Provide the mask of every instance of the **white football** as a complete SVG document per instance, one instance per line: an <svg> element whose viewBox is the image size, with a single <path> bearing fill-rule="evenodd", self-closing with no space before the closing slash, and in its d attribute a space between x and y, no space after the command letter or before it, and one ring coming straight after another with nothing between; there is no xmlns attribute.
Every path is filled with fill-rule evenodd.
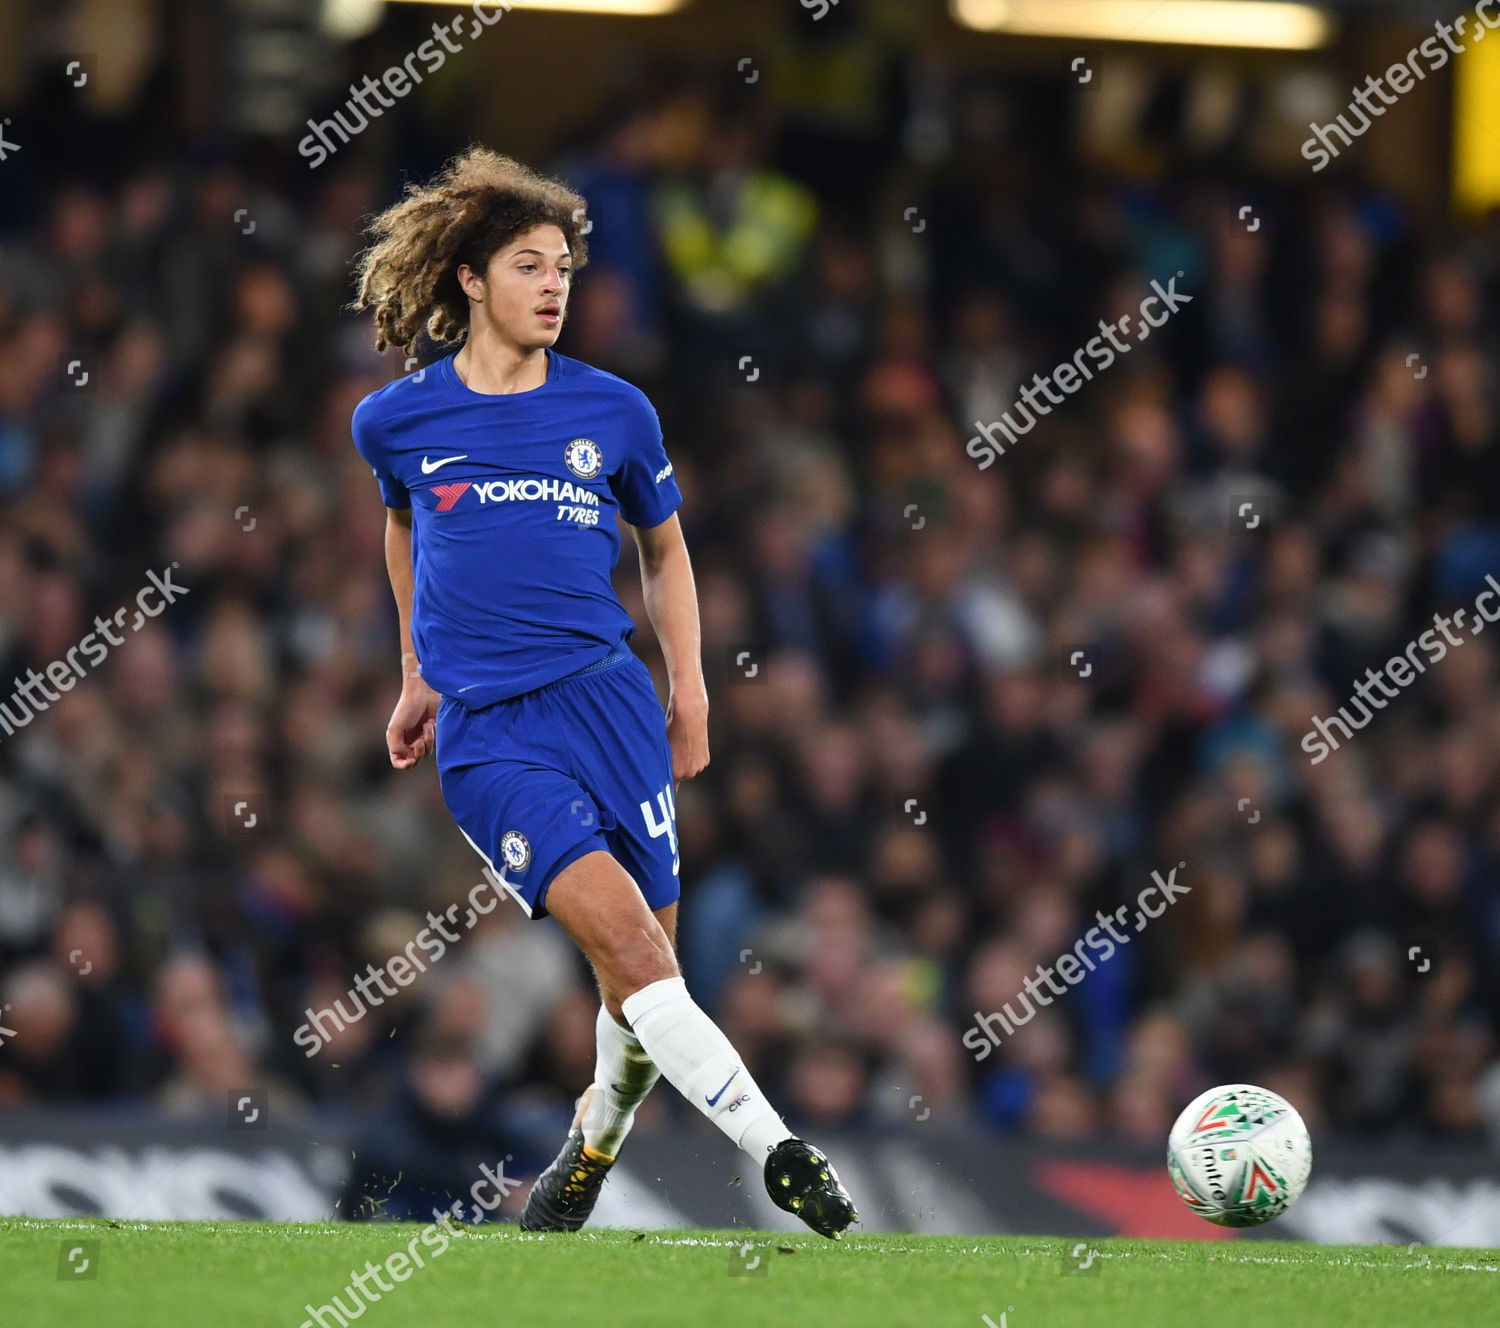
<svg viewBox="0 0 1500 1328"><path fill-rule="evenodd" d="M1168 1171L1175 1189L1192 1211L1209 1221L1228 1227L1257 1226L1282 1214L1302 1195L1310 1174L1312 1155L1310 1135L1300 1115L1286 1100L1268 1090L1247 1083L1220 1086L1203 1093L1184 1109L1171 1130L1168 1149Z"/></svg>

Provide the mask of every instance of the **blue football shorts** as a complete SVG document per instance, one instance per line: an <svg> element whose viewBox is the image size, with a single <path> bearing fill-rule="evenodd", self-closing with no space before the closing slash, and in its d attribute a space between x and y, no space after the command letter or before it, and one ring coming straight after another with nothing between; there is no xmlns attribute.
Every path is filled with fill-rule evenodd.
<svg viewBox="0 0 1500 1328"><path fill-rule="evenodd" d="M637 883L653 911L679 899L679 865L671 755L663 710L648 669L623 643L603 659L556 682L474 711L445 696L437 713L436 754L443 798L463 834L532 919L545 916L547 887L564 868L595 849L610 852Z"/></svg>

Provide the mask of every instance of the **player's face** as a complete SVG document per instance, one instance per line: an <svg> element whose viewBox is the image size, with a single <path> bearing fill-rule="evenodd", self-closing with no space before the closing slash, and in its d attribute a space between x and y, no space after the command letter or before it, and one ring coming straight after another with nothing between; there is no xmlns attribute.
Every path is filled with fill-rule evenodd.
<svg viewBox="0 0 1500 1328"><path fill-rule="evenodd" d="M493 255L486 273L486 302L488 315L504 338L526 350L554 345L565 321L572 280L572 259L560 227L543 224L518 237Z"/></svg>

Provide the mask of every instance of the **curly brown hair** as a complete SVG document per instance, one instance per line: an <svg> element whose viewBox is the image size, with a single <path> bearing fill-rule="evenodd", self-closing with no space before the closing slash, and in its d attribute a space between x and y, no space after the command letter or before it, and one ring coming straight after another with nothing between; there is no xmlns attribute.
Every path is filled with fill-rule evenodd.
<svg viewBox="0 0 1500 1328"><path fill-rule="evenodd" d="M558 225L571 252L575 273L587 263L587 246L583 236L585 200L578 193L511 158L476 145L452 159L438 175L424 185L408 184L401 200L376 216L366 229L372 241L356 260L359 292L351 308L375 310L377 352L396 345L409 354L422 329L439 345L464 340L469 326L469 300L456 278L462 263L482 274L496 251L536 225Z"/></svg>

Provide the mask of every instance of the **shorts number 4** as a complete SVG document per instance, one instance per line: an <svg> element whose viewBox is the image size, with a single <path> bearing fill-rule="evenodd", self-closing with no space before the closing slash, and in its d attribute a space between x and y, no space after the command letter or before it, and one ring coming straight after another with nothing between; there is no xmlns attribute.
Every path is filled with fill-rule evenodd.
<svg viewBox="0 0 1500 1328"><path fill-rule="evenodd" d="M639 803L648 832L653 839L667 834L673 854L673 876L679 875L680 861L675 824L675 804L671 787L670 784L656 794L656 802L660 807L661 819L657 820L652 804L649 800Z"/></svg>

